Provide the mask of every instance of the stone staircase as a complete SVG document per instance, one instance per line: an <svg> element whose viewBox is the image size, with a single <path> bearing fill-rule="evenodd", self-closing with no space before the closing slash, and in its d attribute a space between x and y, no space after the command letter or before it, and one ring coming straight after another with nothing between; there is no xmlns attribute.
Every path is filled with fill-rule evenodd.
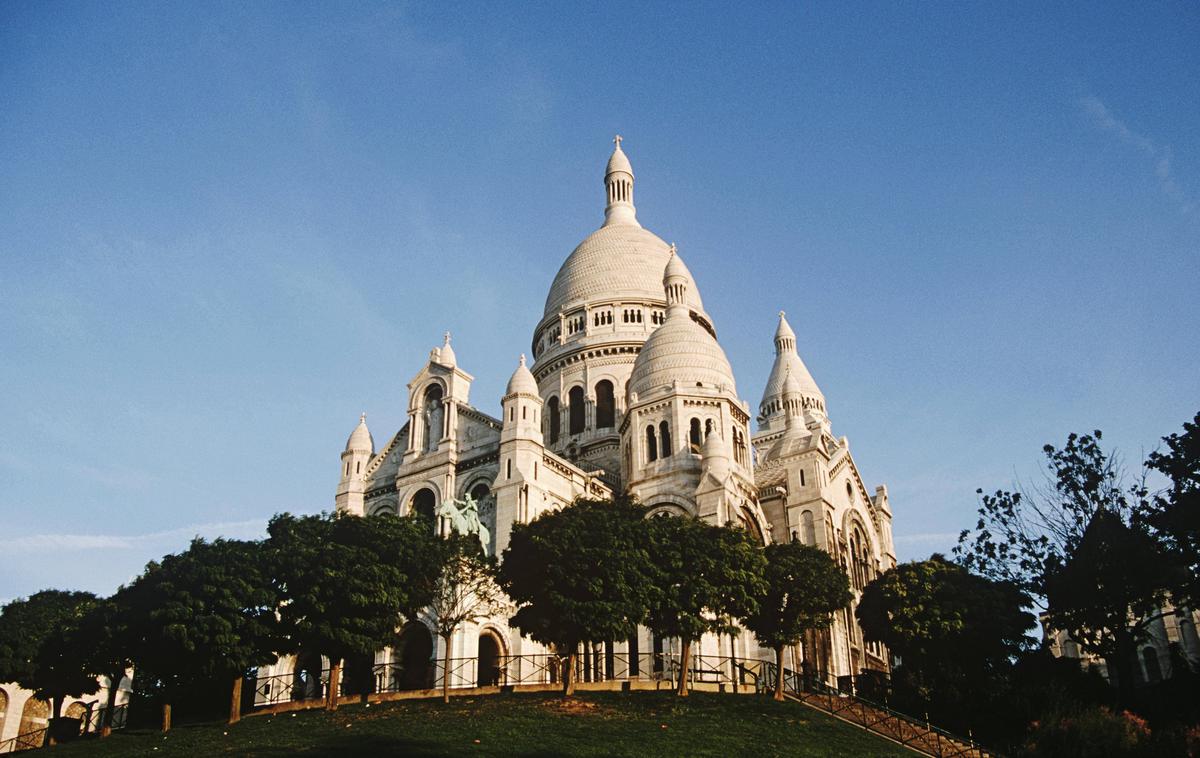
<svg viewBox="0 0 1200 758"><path fill-rule="evenodd" d="M981 747L970 740L949 733L929 724L852 695L830 689L823 691L788 692L785 696L888 739L922 754L939 758L1000 758L999 754Z"/></svg>

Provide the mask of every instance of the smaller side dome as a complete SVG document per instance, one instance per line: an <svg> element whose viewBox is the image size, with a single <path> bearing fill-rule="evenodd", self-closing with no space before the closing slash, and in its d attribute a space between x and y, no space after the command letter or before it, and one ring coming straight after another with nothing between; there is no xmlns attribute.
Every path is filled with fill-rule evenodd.
<svg viewBox="0 0 1200 758"><path fill-rule="evenodd" d="M347 441L345 449L346 451L374 453L374 442L365 421L365 413L362 413L358 424L352 432Z"/></svg>
<svg viewBox="0 0 1200 758"><path fill-rule="evenodd" d="M519 360L519 365L512 375L507 385L506 391L506 395L511 395L519 393L537 396L539 393L536 382L531 372L526 365L526 356L522 353Z"/></svg>

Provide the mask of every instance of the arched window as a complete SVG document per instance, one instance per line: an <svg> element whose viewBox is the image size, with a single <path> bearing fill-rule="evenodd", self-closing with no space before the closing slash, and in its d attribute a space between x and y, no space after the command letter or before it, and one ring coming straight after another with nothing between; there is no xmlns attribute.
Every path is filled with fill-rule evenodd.
<svg viewBox="0 0 1200 758"><path fill-rule="evenodd" d="M612 382L608 380L602 380L596 384L595 390L596 396L596 428L612 428L615 424L615 409L614 388Z"/></svg>
<svg viewBox="0 0 1200 758"><path fill-rule="evenodd" d="M1156 651L1152 646L1144 647L1142 651L1143 662L1145 667L1147 682L1151 684L1157 683L1162 680L1162 673L1158 655Z"/></svg>
<svg viewBox="0 0 1200 758"><path fill-rule="evenodd" d="M554 444L558 441L560 434L561 421L560 418L560 402L558 396L552 396L549 401L549 443Z"/></svg>
<svg viewBox="0 0 1200 758"><path fill-rule="evenodd" d="M570 390L568 398L569 426L569 434L574 435L583 433L584 429L585 407L583 387L577 386Z"/></svg>
<svg viewBox="0 0 1200 758"><path fill-rule="evenodd" d="M435 518L436 496L432 490L428 488L422 488L413 497L410 502L409 513L419 516L422 520L427 521L431 526L434 522Z"/></svg>
<svg viewBox="0 0 1200 758"><path fill-rule="evenodd" d="M646 439L647 461L652 462L658 460L656 433L653 424L646 427Z"/></svg>
<svg viewBox="0 0 1200 758"><path fill-rule="evenodd" d="M691 451L695 453L699 453L702 445L700 420L697 418L690 419L689 440Z"/></svg>
<svg viewBox="0 0 1200 758"><path fill-rule="evenodd" d="M660 438L660 446L661 458L669 457L672 453L672 448L670 430L668 422L664 420L659 424Z"/></svg>
<svg viewBox="0 0 1200 758"><path fill-rule="evenodd" d="M713 419L706 419L705 424L705 430L704 435L707 440L708 435L712 433L714 426Z"/></svg>

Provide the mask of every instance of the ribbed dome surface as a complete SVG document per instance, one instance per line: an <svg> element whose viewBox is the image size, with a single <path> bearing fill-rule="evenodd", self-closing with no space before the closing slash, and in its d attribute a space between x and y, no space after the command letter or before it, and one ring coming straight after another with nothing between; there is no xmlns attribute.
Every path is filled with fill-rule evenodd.
<svg viewBox="0 0 1200 758"><path fill-rule="evenodd" d="M678 380L682 386L694 386L698 382L708 386L723 385L732 393L737 394L732 369L722 349L710 333L693 321L684 306L672 306L666 322L649 336L635 360L628 386L630 392L640 395Z"/></svg>
<svg viewBox="0 0 1200 758"><path fill-rule="evenodd" d="M579 244L562 265L552 284L545 305L544 317L583 303L613 299L664 301L663 272L670 258L670 247L661 239L642 227L630 224L615 224L598 229ZM689 275L687 283L688 303L693 309L704 312L696 285Z"/></svg>

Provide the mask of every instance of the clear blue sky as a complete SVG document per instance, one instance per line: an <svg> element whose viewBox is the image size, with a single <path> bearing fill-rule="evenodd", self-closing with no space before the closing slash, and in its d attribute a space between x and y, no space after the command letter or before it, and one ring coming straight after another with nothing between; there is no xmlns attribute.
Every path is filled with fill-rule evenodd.
<svg viewBox="0 0 1200 758"><path fill-rule="evenodd" d="M836 434L848 436L868 484L889 484L901 559L947 549L973 520L974 492L1037 476L1041 444L1098 427L1132 464L1200 407L1200 6L1194 3L674 4L4 3L0 10L0 599L52 586L107 592L194 535L254 536L275 512L331 508L342 444L363 410L380 445L403 422L407 383L448 328L461 365L476 376L472 402L493 414L518 354L526 350L551 279L567 253L602 220L602 170L617 131L636 169L639 219L684 253L749 402L756 407L770 366L776 311L787 309L805 360L825 393Z"/></svg>

